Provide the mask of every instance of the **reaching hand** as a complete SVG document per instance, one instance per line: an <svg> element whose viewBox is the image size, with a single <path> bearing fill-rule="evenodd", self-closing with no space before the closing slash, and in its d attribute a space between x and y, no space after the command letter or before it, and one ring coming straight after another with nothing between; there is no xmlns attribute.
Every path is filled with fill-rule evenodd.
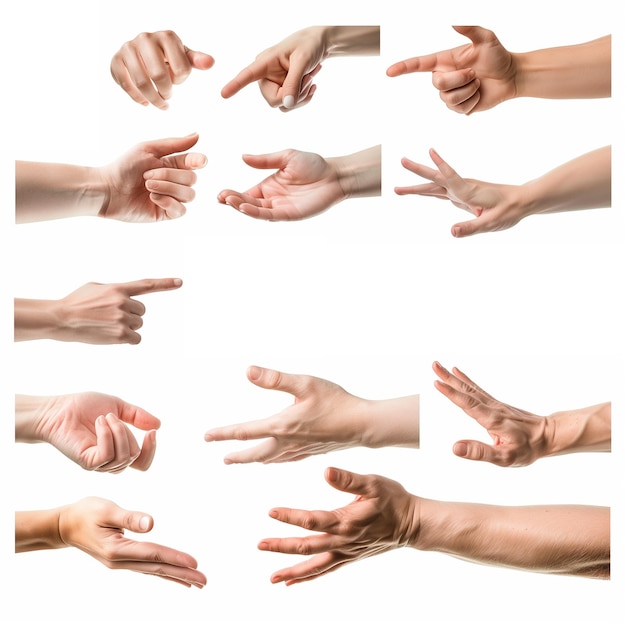
<svg viewBox="0 0 626 626"><path fill-rule="evenodd" d="M459 113L467 114L486 110L516 96L516 68L513 55L504 48L493 32L478 26L454 26L456 31L470 39L471 43L448 50L408 59L394 64L387 69L387 74L392 77L414 72L432 72L433 85L440 91L441 98L450 109Z"/></svg>
<svg viewBox="0 0 626 626"><path fill-rule="evenodd" d="M486 461L504 467L519 467L529 465L547 452L547 418L539 416L498 401L480 388L457 368L453 368L452 374L437 362L432 367L441 380L435 381L435 387L445 396L486 429L493 440L493 445L471 440L463 440L455 443L453 449L456 455L467 459Z"/></svg>
<svg viewBox="0 0 626 626"><path fill-rule="evenodd" d="M461 177L431 148L430 155L438 170L416 163L406 158L402 158L402 165L410 171L433 182L414 186L395 188L395 192L400 195L414 194L424 196L432 196L440 199L449 200L456 206L473 214L475 219L455 224L450 231L456 237L463 237L479 233L491 232L511 228L527 215L524 204L521 200L521 188L510 185L494 184Z"/></svg>
<svg viewBox="0 0 626 626"><path fill-rule="evenodd" d="M291 35L284 40L259 54L254 62L242 70L223 88L221 93L224 98L230 98L250 83L258 81L261 93L270 106L279 108L284 112L304 105L310 102L315 92L316 87L312 80L321 68L321 63L327 55L322 29L313 27L305 29Z"/></svg>
<svg viewBox="0 0 626 626"><path fill-rule="evenodd" d="M192 170L204 167L206 163L206 156L197 153L175 154L189 149L196 144L199 138L196 133L186 137L165 139L141 143L112 164L100 168L100 174L109 198L100 212L99 216L129 222L150 222L181 217L186 212L183 203L192 201L196 194L191 188L196 181L196 175Z"/></svg>
<svg viewBox="0 0 626 626"><path fill-rule="evenodd" d="M124 531L128 530L138 533L148 533L153 527L153 518L145 513L124 510L111 501L95 497L88 497L78 502L60 508L58 523L59 537L64 544L79 548L111 569L124 569L157 576L190 587L203 588L207 581L205 576L197 570L197 561L189 554L158 544L135 541L124 536Z"/></svg>
<svg viewBox="0 0 626 626"><path fill-rule="evenodd" d="M28 428L33 433L29 439L48 442L84 469L102 472L118 473L129 467L145 471L150 467L156 450L156 431L160 426L160 420L141 408L131 405L116 397L93 392L59 396L50 400ZM127 424L147 432L140 448Z"/></svg>
<svg viewBox="0 0 626 626"><path fill-rule="evenodd" d="M361 445L366 433L364 422L364 405L366 401L351 395L339 386L326 380L309 376L287 374L272 370L250 367L247 374L250 381L261 388L278 390L293 394L295 398L294 404L273 416L260 420L212 429L205 434L205 441L212 441L265 439L267 440L249 449L229 454L225 459L226 464L257 462L265 463L295 461L314 455Z"/></svg>
<svg viewBox="0 0 626 626"><path fill-rule="evenodd" d="M385 477L374 475L361 475L329 467L325 475L327 482L336 489L357 496L349 505L333 511L309 511L285 508L277 508L270 511L270 516L280 521L298 526L321 534L302 537L262 540L257 547L262 550L292 554L315 556L297 565L275 572L270 579L272 583L284 582L288 585L312 580L351 562L412 544L420 532L419 499L409 493L398 483Z"/></svg>
<svg viewBox="0 0 626 626"><path fill-rule="evenodd" d="M137 344L142 340L137 330L143 326L142 318L147 308L132 296L168 290L178 289L182 283L181 279L166 278L164 279L145 279L126 283L110 284L89 283L76 290L59 301L60 314L62 321L55 338L67 341L79 341L92 344L111 344L124 343Z"/></svg>
<svg viewBox="0 0 626 626"><path fill-rule="evenodd" d="M217 199L220 203L229 205L251 217L272 221L297 220L308 218L318 214L345 199L347 195L340 183L340 178L333 159L326 160L318 154L293 150L286 150L275 153L255 156L245 154L242 159L251 167L262 169L279 169L275 173L266 178L262 182L243 193L227 189L220 192Z"/></svg>
<svg viewBox="0 0 626 626"><path fill-rule="evenodd" d="M135 101L145 106L151 104L163 110L168 108L167 100L171 97L173 84L180 84L188 77L192 69L205 70L213 66L214 60L210 55L188 49L173 31L160 31L152 33L141 33L134 39L125 43L119 51L113 56L110 67L113 78L130 96Z"/></svg>

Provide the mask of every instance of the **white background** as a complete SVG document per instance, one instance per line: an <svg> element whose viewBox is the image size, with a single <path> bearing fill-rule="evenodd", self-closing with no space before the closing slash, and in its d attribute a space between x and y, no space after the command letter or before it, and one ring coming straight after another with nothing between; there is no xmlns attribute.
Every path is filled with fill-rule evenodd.
<svg viewBox="0 0 626 626"><path fill-rule="evenodd" d="M612 143L616 171L624 171L616 122L625 100L616 79L612 99L584 101L517 100L468 118L445 108L426 74L387 79L385 69L395 61L465 43L450 24L479 24L494 31L508 50L519 51L584 42L613 32L614 77L619 78L624 50L616 2L319 2L312 4L252 2L23 2L3 6L3 61L8 72L3 90L2 210L2 463L3 622L8 623L276 623L614 623L623 609L617 591L624 586L623 449L623 183L616 175L612 209L533 217L504 232L455 241L449 227L466 216L447 202L393 194L393 186L419 182L399 164L402 155L428 164L428 148L435 147L462 175L497 182L523 183L584 152ZM270 585L269 575L299 558L257 551L260 538L302 534L267 517L272 506L330 509L350 501L325 483L322 470L330 464L359 472L382 474L399 481L411 492L431 498L501 504L579 503L611 506L613 534L611 582L559 577L480 566L442 555L400 550L351 565L318 580L289 588ZM386 398L421 393L421 450L352 450L288 465L224 466L221 458L238 444L203 442L208 427L270 415L292 402L289 396L256 388L245 380L245 367L254 364L327 378L366 398ZM13 222L13 161L17 159L99 165L113 160L139 141L194 132L201 133L197 149L209 157L186 216L170 223L137 225L87 218L15 226ZM614 452L547 459L523 470L468 463L451 455L454 440L484 435L471 420L434 390L431 364L434 359L458 367L503 401L543 414L613 400ZM13 554L13 511L57 506L94 494L155 516L149 539L192 553L210 582L201 592L130 572L111 572L79 550ZM84 472L50 447L13 444L13 394L58 394L89 390L112 393L161 417L158 454L150 470L112 476ZM383 144L383 197L351 200L300 224L259 222L215 202L221 188L245 189L264 177L241 162L241 153L262 153L292 147L333 157ZM12 297L59 298L88 281L117 282L168 275L184 278L181 290L140 297L147 307L139 346L92 346L41 341L12 344ZM318 76L318 91L310 105L286 115L269 108L253 84L226 102L219 89L266 47L311 24L381 24L381 57L329 59ZM109 77L110 57L138 32L173 29L189 47L213 54L216 66L177 87L168 112L136 105Z"/></svg>

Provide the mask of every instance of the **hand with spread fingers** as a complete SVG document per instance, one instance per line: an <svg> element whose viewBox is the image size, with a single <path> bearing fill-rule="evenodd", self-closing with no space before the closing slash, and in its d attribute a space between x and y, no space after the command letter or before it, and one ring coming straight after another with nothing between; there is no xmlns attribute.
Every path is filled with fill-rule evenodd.
<svg viewBox="0 0 626 626"><path fill-rule="evenodd" d="M169 547L153 543L136 541L125 536L126 530L136 533L145 533L152 530L154 523L151 516L141 512L125 510L110 500L96 497L87 497L75 503L49 510L31 511L20 511L15 513L15 551L19 553L36 550L76 547L113 570L123 569L156 576L189 587L203 588L207 581L206 576L197 569L197 561L191 555Z"/></svg>
<svg viewBox="0 0 626 626"><path fill-rule="evenodd" d="M261 540L258 545L259 550L295 555L309 555L307 560L277 571L271 575L270 582L289 585L311 581L355 561L403 547L452 555L479 564L516 568L528 571L606 579L610 578L610 511L609 507L578 505L499 506L487 504L433 500L411 494L395 481L378 475L363 475L329 467L324 475L331 487L356 496L348 505L331 511L294 509L281 507L270 510L269 517L316 533L304 537L270 538Z"/></svg>
<svg viewBox="0 0 626 626"><path fill-rule="evenodd" d="M300 555L314 555L309 559L297 565L275 572L271 577L271 583L284 582L288 585L309 581L331 572L349 563L397 548L408 546L416 541L420 530L420 515L419 498L410 494L397 482L378 475L361 475L334 468L327 468L325 475L327 482L336 489L354 495L355 499L345 507L332 511L309 511L285 508L275 508L270 511L270 516L279 521L301 527L318 534L303 537L263 539L257 546L260 550Z"/></svg>
<svg viewBox="0 0 626 626"><path fill-rule="evenodd" d="M434 150L430 149L430 156L436 166L436 170L403 157L402 164L409 171L432 182L412 186L396 187L395 192L399 195L417 195L448 200L455 206L475 215L473 219L455 224L451 230L453 237L464 237L481 233L494 232L511 228L523 219L532 215L597 208L611 207L611 146L606 146L580 156L546 173L538 178L519 185L496 184L462 177Z"/></svg>
<svg viewBox="0 0 626 626"><path fill-rule="evenodd" d="M21 443L49 443L84 469L99 472L119 473L128 467L144 471L150 467L156 451L156 431L160 426L160 420L143 409L128 403L114 396L93 392L55 396L35 396L15 395L15 440ZM129 426L147 431L140 448Z"/></svg>
<svg viewBox="0 0 626 626"><path fill-rule="evenodd" d="M161 139L140 143L114 162L102 167L86 167L53 163L16 161L16 223L23 223L82 216L95 216L129 222L153 222L181 217L186 212L185 203L191 202L196 195L192 187L196 181L195 170L206 166L206 157L201 153L186 152L197 143L199 136L195 133L186 137Z"/></svg>
<svg viewBox="0 0 626 626"><path fill-rule="evenodd" d="M254 82L258 82L263 97L271 107L276 107L285 112L304 106L312 100L316 90L314 79L320 70L322 62L329 58L338 56L379 54L380 30L378 26L316 26L303 29L289 36L284 40L260 53L254 62L242 70L224 86L221 93L224 98L230 98L246 86Z"/></svg>
<svg viewBox="0 0 626 626"><path fill-rule="evenodd" d="M175 278L145 279L124 283L106 284L88 283L59 300L44 300L16 298L14 302L14 341L46 339L94 344L116 344L123 343L138 344L141 340L141 335L137 332L143 325L142 317L146 310L144 304L137 300L133 296L177 289L182 285L182 280Z"/></svg>
<svg viewBox="0 0 626 626"><path fill-rule="evenodd" d="M209 442L237 440L242 441L265 439L261 443L248 449L228 454L225 458L226 464L258 462L266 463L295 461L315 455L358 446L376 447L391 446L419 448L419 396L373 401L360 398L349 393L335 383L312 376L289 374L254 366L249 368L247 374L250 381L261 388L277 390L294 395L294 404L269 418L210 429L205 435L205 440Z"/></svg>
<svg viewBox="0 0 626 626"><path fill-rule="evenodd" d="M569 98L594 98L611 97L611 37L607 36L587 43L539 50L523 53L512 53L507 50L492 31L478 26L453 26L456 31L469 39L470 43L436 53L410 58L396 63L388 68L387 75L393 77L416 72L432 72L432 81L444 103L453 111L466 115L490 109L510 99L524 97L564 99Z"/></svg>
<svg viewBox="0 0 626 626"><path fill-rule="evenodd" d="M177 34L170 30L140 33L132 40L125 43L112 59L110 69L115 82L136 102L145 106L151 104L163 111L169 107L167 100L172 96L173 85L180 84L185 81L193 69L204 70L211 68L214 63L214 58L205 53L192 50L183 44Z"/></svg>
<svg viewBox="0 0 626 626"><path fill-rule="evenodd" d="M290 149L263 155L244 155L242 160L252 167L260 169L278 169L260 183L242 193L229 189L222 190L218 196L218 202L226 204L251 217L271 221L290 221L306 219L322 213L334 205L349 198L379 196L381 187L381 150L379 145L356 153L340 157L325 158L317 154Z"/></svg>
<svg viewBox="0 0 626 626"><path fill-rule="evenodd" d="M491 445L473 440L461 440L454 443L453 451L458 457L489 462L504 467L517 467L526 466L543 457L578 452L611 451L611 403L605 403L581 409L557 412L544 417L512 406L497 400L482 389L456 367L450 372L436 361L432 368L440 379L435 381L435 388L486 429L493 441Z"/></svg>

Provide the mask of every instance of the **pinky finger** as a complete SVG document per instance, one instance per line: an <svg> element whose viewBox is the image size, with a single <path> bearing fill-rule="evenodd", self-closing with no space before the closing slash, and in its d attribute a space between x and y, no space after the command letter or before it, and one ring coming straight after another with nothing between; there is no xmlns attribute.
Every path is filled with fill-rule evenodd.
<svg viewBox="0 0 626 626"><path fill-rule="evenodd" d="M158 219L174 219L182 217L186 212L184 205L170 196L154 193L150 193L150 199L156 206L162 210L162 212L158 217Z"/></svg>
<svg viewBox="0 0 626 626"><path fill-rule="evenodd" d="M273 584L284 582L288 585L308 579L318 577L326 573L340 564L336 562L336 558L331 552L327 552L314 557L294 566L280 570L272 574L270 579Z"/></svg>

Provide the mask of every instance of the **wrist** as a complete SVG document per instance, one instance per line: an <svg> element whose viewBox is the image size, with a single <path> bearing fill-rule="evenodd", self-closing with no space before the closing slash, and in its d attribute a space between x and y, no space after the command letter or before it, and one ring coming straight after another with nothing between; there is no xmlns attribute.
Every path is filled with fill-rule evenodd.
<svg viewBox="0 0 626 626"><path fill-rule="evenodd" d="M59 519L61 508L33 511L20 511L15 513L15 552L21 552L49 549L54 549L66 547L59 534Z"/></svg>
<svg viewBox="0 0 626 626"><path fill-rule="evenodd" d="M327 58L345 55L372 55L379 54L380 48L380 30L379 26L326 26L321 28L323 29L323 40Z"/></svg>
<svg viewBox="0 0 626 626"><path fill-rule="evenodd" d="M350 198L379 196L381 192L381 147L380 145L349 155L330 158L326 160L334 170L345 200Z"/></svg>
<svg viewBox="0 0 626 626"><path fill-rule="evenodd" d="M594 452L611 450L611 403L605 403L577 410L557 412L547 417L549 438L545 456L553 456L576 452Z"/></svg>
<svg viewBox="0 0 626 626"><path fill-rule="evenodd" d="M14 301L14 340L19 341L43 339L54 339L58 326L58 316L56 308L57 301L51 300L27 299L16 298Z"/></svg>
<svg viewBox="0 0 626 626"><path fill-rule="evenodd" d="M362 445L371 448L377 448L397 446L418 449L420 444L419 395L386 400L363 400L362 414L363 418L363 438Z"/></svg>
<svg viewBox="0 0 626 626"><path fill-rule="evenodd" d="M60 406L61 397L15 395L15 441L21 443L32 443L47 442L48 438L45 433L51 429L51 425L60 411Z"/></svg>

